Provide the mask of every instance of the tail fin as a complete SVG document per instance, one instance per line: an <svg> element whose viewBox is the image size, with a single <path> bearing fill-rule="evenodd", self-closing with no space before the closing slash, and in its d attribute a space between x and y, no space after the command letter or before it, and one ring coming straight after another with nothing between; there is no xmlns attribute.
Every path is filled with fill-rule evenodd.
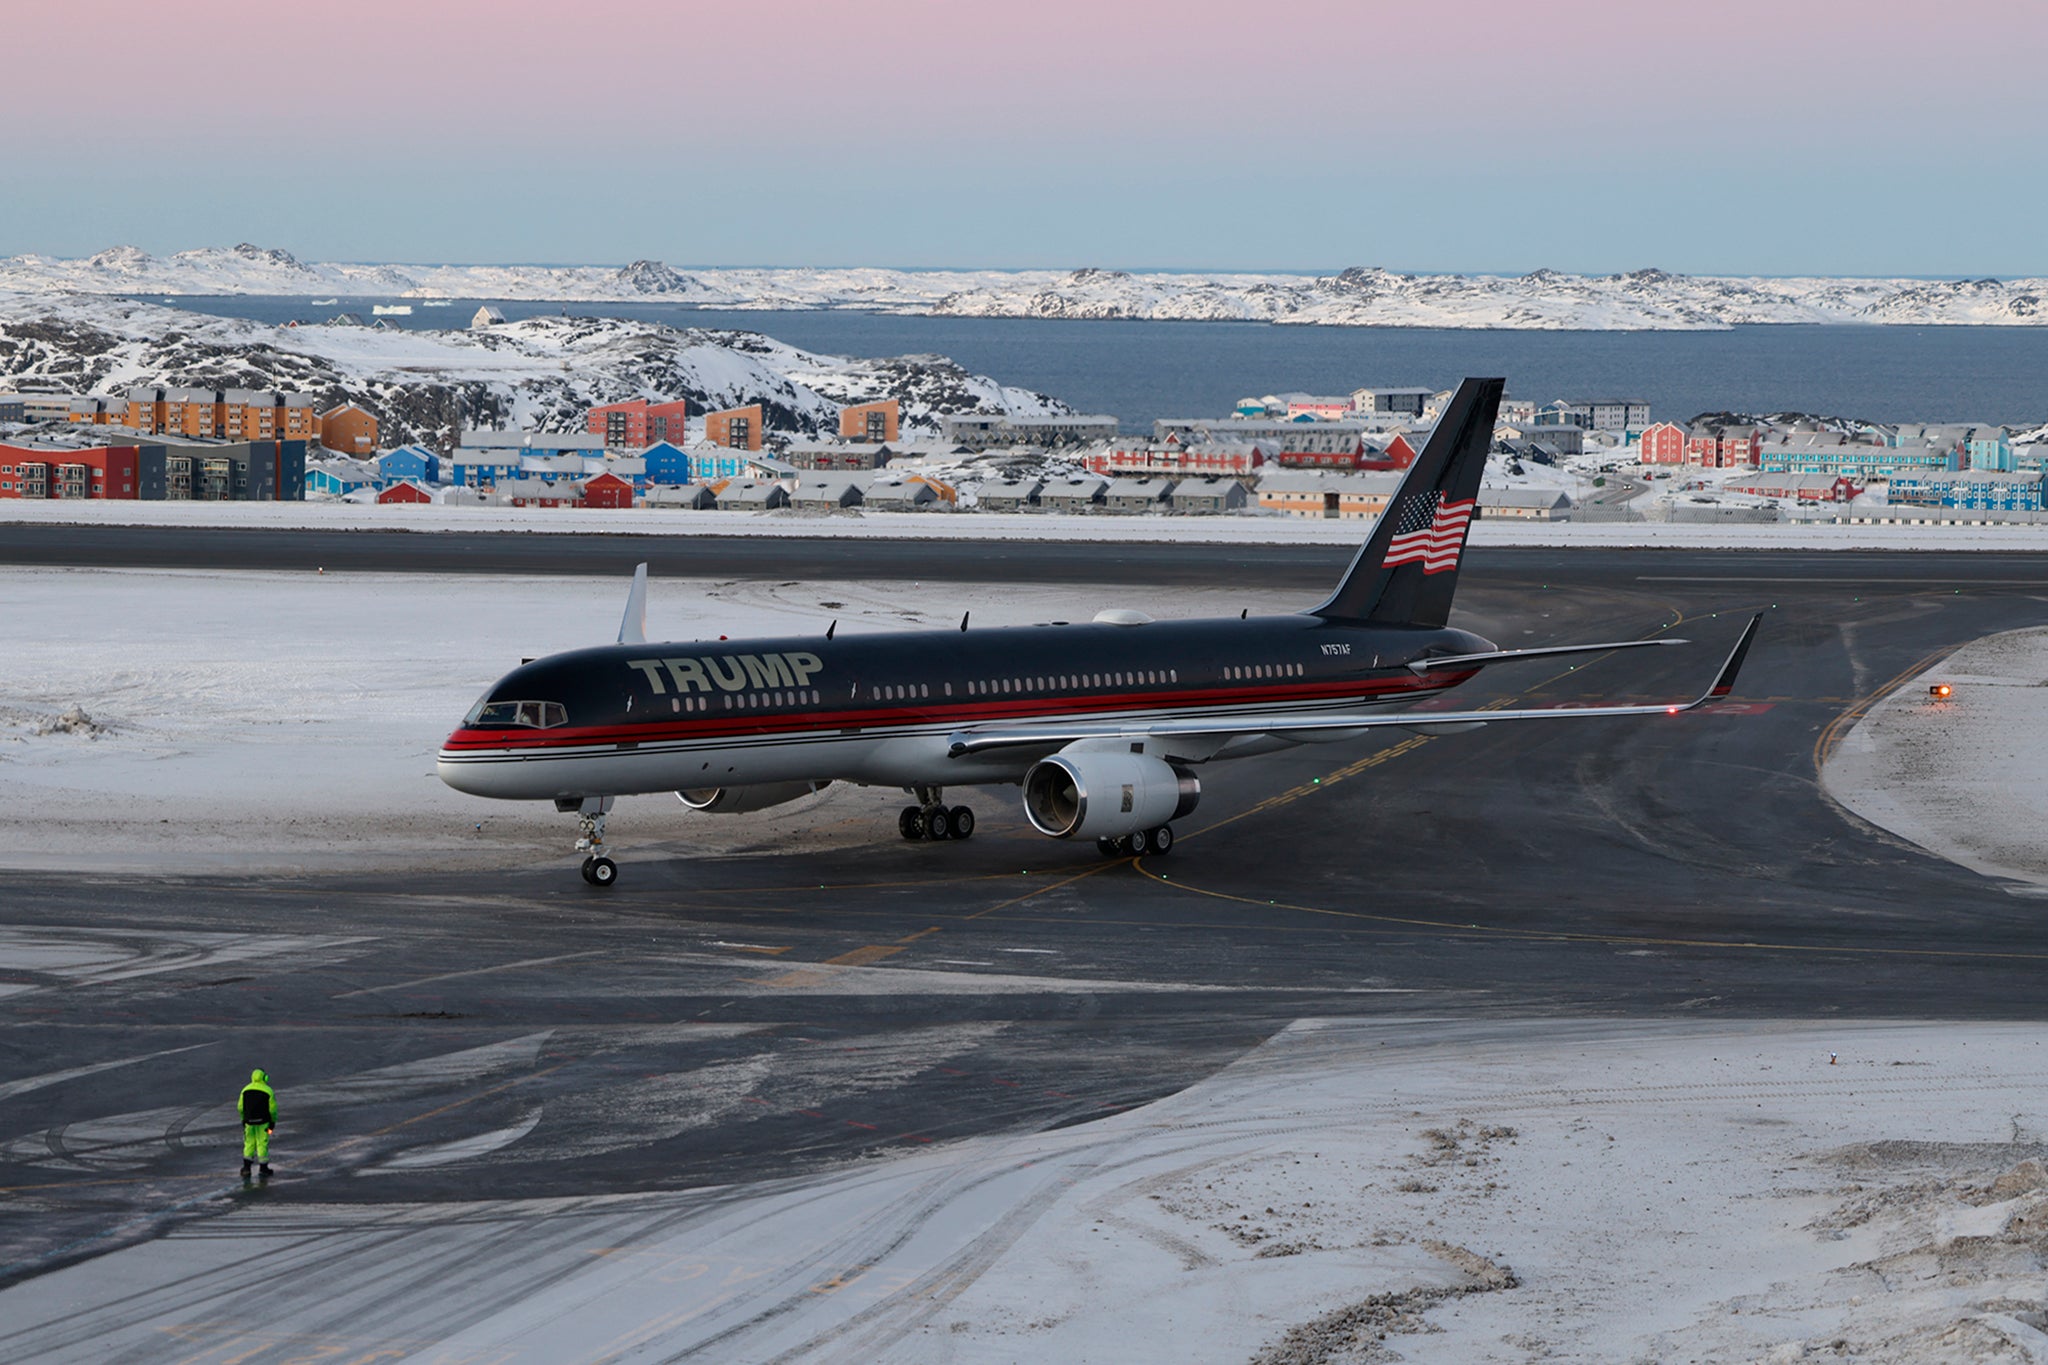
<svg viewBox="0 0 2048 1365"><path fill-rule="evenodd" d="M1428 440L1333 594L1311 613L1328 619L1441 626L1447 623L1462 554L1491 443L1505 379L1469 377L1462 382Z"/></svg>

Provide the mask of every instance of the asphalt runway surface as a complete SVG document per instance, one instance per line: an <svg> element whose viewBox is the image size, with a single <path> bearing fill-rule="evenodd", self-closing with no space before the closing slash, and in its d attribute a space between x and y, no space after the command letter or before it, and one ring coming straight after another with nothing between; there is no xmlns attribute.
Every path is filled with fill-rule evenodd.
<svg viewBox="0 0 2048 1365"><path fill-rule="evenodd" d="M1576 669L1533 663L1498 669L1460 691L1459 705L1690 698L1706 683L1750 610L1771 609L1731 704L1677 718L1502 726L1448 737L1406 734L1212 766L1171 856L1117 861L1031 833L1010 790L955 791L982 820L971 842L902 843L889 805L871 809L872 838L797 856L770 840L714 857L692 846L690 822L620 828L621 882L599 892L576 877L568 816L558 866L290 879L8 874L0 895L0 1276L12 1282L258 1201L332 1206L669 1191L827 1169L970 1135L1081 1123L1186 1087L1302 1016L2040 1018L2048 950L2040 899L1932 857L1848 816L1819 790L1816 766L1871 701L1948 650L1988 633L2048 622L2048 556L1475 550L1461 584L1459 621L1508 646L1633 637L1673 622L1695 648L1636 651ZM1349 556L1328 547L1004 546L1001 578L1168 586L1259 578L1313 593ZM870 542L730 542L715 570L666 538L658 548L724 577L902 576ZM237 1182L233 1094L257 1064L277 1079L282 1117L268 1187ZM552 535L473 550L496 571L611 573L648 549ZM354 568L448 570L442 537L354 536ZM250 562L228 532L150 538L130 563ZM937 574L987 575L995 547L979 547ZM8 529L0 558L23 563L24 528Z"/></svg>

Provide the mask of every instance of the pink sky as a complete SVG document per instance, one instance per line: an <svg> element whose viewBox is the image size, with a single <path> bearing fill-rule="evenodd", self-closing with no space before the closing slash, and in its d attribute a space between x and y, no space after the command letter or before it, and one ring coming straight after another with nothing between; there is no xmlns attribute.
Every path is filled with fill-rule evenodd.
<svg viewBox="0 0 2048 1365"><path fill-rule="evenodd" d="M2048 53L2048 6L2011 0L1946 0L1942 5L1745 0L1688 5L1585 0L1272 0L1263 4L1176 3L757 0L717 3L364 0L328 7L189 0L175 14L132 0L73 0L13 16L20 50L67 55L10 70L7 106L36 112L20 157L55 184L58 164L138 152L188 155L221 145L347 172L390 194L508 177L561 189L606 167L632 166L656 182L757 172L783 182L777 212L796 211L804 182L831 198L888 176L895 185L999 184L1017 178L1153 197L1252 177L1295 195L1346 177L1461 165L1522 190L1562 177L1668 172L1794 188L1807 176L1834 193L1889 167L1970 175L2039 176L2046 99L2029 74ZM0 250L34 249L32 216L0 208Z"/></svg>

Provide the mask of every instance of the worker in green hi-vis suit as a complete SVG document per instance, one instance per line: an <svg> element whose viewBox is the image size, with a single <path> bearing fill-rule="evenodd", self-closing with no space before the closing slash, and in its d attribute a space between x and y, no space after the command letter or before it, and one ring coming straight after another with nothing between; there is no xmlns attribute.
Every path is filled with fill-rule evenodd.
<svg viewBox="0 0 2048 1365"><path fill-rule="evenodd" d="M243 1155L241 1173L246 1179L251 1173L252 1162L260 1166L260 1175L267 1179L272 1173L268 1160L269 1141L276 1119L276 1097L267 1072L259 1068L252 1071L250 1081L240 1093L239 1106L243 1130Z"/></svg>

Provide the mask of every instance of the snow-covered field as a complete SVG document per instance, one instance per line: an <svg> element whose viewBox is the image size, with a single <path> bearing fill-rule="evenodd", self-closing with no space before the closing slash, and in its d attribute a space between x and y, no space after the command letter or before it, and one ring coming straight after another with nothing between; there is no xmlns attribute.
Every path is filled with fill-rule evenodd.
<svg viewBox="0 0 2048 1365"><path fill-rule="evenodd" d="M1071 515L1028 513L855 512L838 514L705 512L644 508L605 510L440 506L363 506L341 503L240 503L0 500L0 522L123 526L298 527L333 530L451 531L884 539L1098 541L1203 544L1361 543L1369 523L1272 515L1235 516ZM1960 526L1543 522L1496 518L1474 522L1469 541L1479 550L1505 546L1698 549L1901 550L2048 550L2048 525Z"/></svg>
<svg viewBox="0 0 2048 1365"><path fill-rule="evenodd" d="M2039 1268L2048 1213L2043 1111L2048 1025L1394 1019L1302 1021L1209 1080L1141 1109L1053 1132L966 1141L831 1175L680 1194L431 1205L255 1206L0 1292L11 1341L41 1361L146 1358L171 1343L196 1360L412 1358L499 1363L652 1359L940 1362L1747 1362L2024 1362L2048 1359ZM394 1265L459 1267L464 1313L449 1314L390 1271ZM81 1350L73 1323L107 1322Z"/></svg>
<svg viewBox="0 0 2048 1365"><path fill-rule="evenodd" d="M1650 269L1596 277L1541 269L1522 276L1415 274L1356 267L1325 276L1249 273L1133 272L1090 268L1070 271L674 268L651 260L623 266L497 266L306 263L281 250L244 244L157 256L120 246L77 260L25 254L0 260L0 291L184 295L248 294L369 297L674 302L726 309L832 308L943 315L1272 321L1295 324L1546 329L1712 329L1750 323L1971 324L2026 325L2048 321L2042 302L2048 281L1694 277Z"/></svg>

